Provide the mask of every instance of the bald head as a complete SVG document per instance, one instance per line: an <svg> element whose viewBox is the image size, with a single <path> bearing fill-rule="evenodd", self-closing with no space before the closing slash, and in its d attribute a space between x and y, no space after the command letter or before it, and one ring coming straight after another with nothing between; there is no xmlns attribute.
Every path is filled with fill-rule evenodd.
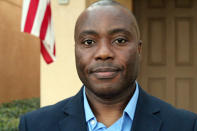
<svg viewBox="0 0 197 131"><path fill-rule="evenodd" d="M113 0L100 0L96 2L95 2L88 7L101 6L118 6L116 5L121 6L123 6L121 4Z"/></svg>
<svg viewBox="0 0 197 131"><path fill-rule="evenodd" d="M107 13L109 13L107 9L106 11L107 7L108 9L112 9L114 10L111 15L112 15L120 11L121 12L126 16L129 17L130 27L131 25L134 35L135 33L136 39L138 42L140 39L140 33L138 25L135 17L131 11L117 2L112 0L102 0L98 1L92 4L85 10L84 10L78 18L75 26L75 37L79 26L80 26L82 21L83 23L85 18L86 19L91 13L92 16L96 15L94 13L102 12L104 16Z"/></svg>

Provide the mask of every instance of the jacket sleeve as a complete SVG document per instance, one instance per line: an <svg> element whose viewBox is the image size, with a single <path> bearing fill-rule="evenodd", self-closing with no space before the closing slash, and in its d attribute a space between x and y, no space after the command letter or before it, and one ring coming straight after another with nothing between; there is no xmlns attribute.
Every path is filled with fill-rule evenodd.
<svg viewBox="0 0 197 131"><path fill-rule="evenodd" d="M26 125L26 121L25 116L21 116L19 126L19 131L28 131Z"/></svg>

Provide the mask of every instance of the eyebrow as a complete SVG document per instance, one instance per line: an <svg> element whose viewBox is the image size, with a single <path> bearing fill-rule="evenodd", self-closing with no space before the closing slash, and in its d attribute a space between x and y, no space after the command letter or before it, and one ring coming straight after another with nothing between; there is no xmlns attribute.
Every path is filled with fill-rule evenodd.
<svg viewBox="0 0 197 131"><path fill-rule="evenodd" d="M123 33L127 35L131 35L131 32L125 29L121 28L117 28L117 29L110 30L109 33L111 35L113 35L119 33Z"/></svg>
<svg viewBox="0 0 197 131"><path fill-rule="evenodd" d="M113 35L118 33L122 33L127 35L131 35L131 32L125 29L121 28L118 28L110 30L108 32L109 35ZM99 36L99 35L96 31L92 30L86 30L82 32L79 34L79 37L82 37L88 35L92 35Z"/></svg>
<svg viewBox="0 0 197 131"><path fill-rule="evenodd" d="M98 37L98 33L96 31L92 30L86 30L82 32L79 34L79 37L87 35L97 35Z"/></svg>

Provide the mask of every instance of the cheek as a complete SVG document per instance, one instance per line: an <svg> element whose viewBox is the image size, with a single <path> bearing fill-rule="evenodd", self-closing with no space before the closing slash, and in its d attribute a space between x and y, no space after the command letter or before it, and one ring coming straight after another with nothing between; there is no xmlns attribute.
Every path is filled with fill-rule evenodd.
<svg viewBox="0 0 197 131"><path fill-rule="evenodd" d="M91 59L90 53L88 53L88 52L83 50L79 48L76 48L75 50L75 54L76 64L78 72L83 72L83 74L89 64Z"/></svg>
<svg viewBox="0 0 197 131"><path fill-rule="evenodd" d="M84 66L83 53L84 52L82 52L78 49L76 49L75 52L75 56L77 69L78 71L81 70Z"/></svg>
<svg viewBox="0 0 197 131"><path fill-rule="evenodd" d="M137 61L138 56L137 58L138 55L137 48L133 47L134 48L127 48L127 50L123 50L118 53L121 55L118 55L119 59L119 60L122 64L128 68L127 66L129 66L135 64Z"/></svg>
<svg viewBox="0 0 197 131"><path fill-rule="evenodd" d="M129 77L132 77L130 78L135 77L138 75L139 61L139 55L137 50L136 49L133 53L132 51L130 58L128 62L128 70L129 74L128 72Z"/></svg>
<svg viewBox="0 0 197 131"><path fill-rule="evenodd" d="M133 77L137 75L138 69L138 53L137 48L126 48L128 49L120 52L121 55L117 56L119 57L119 63L124 67L123 76L127 79L133 79Z"/></svg>

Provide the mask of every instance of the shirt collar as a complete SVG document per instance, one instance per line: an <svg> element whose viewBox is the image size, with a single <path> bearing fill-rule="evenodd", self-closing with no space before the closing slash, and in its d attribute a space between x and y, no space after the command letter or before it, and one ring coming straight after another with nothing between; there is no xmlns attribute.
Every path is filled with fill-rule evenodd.
<svg viewBox="0 0 197 131"><path fill-rule="evenodd" d="M134 118L134 116L136 108L138 98L139 94L139 87L137 81L135 82L136 84L136 88L132 97L125 108L124 111L125 112L129 115L130 119L133 120ZM95 117L91 109L86 96L85 91L85 87L84 85L83 90L84 104L84 108L85 112L86 122L87 122L92 119L95 118Z"/></svg>
<svg viewBox="0 0 197 131"><path fill-rule="evenodd" d="M85 112L86 122L87 122L91 119L95 117L91 109L86 96L85 91L85 87L84 85L83 90L84 104L84 108Z"/></svg>
<svg viewBox="0 0 197 131"><path fill-rule="evenodd" d="M130 119L133 120L134 118L134 116L136 108L138 98L139 94L139 87L137 81L136 82L136 88L132 97L125 108L124 111L125 112L129 115Z"/></svg>

